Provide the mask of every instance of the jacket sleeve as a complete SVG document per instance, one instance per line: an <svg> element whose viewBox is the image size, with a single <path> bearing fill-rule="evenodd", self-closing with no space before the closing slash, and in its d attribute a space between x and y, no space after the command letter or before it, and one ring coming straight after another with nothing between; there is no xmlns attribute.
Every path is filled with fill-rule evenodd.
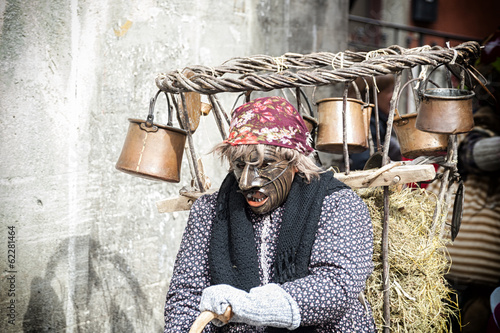
<svg viewBox="0 0 500 333"><path fill-rule="evenodd" d="M193 322L200 313L199 306L202 291L210 285L208 259L208 253L212 221L215 215L214 209L216 194L202 196L192 206L186 227L184 231L179 251L177 255L166 301L165 308L165 323L164 332L188 332ZM204 332L211 332L213 326L209 324Z"/></svg>
<svg viewBox="0 0 500 333"><path fill-rule="evenodd" d="M498 142L498 135L491 131L476 127L472 131L467 133L464 139L460 142L458 150L458 166L459 172L462 176L466 176L468 173L475 174L483 174L487 171L495 171L498 167L498 157L500 153ZM488 141L488 140L492 142L488 145L481 147L481 145ZM484 168L484 165L492 165L494 168ZM484 163L485 161L489 161L489 163Z"/></svg>
<svg viewBox="0 0 500 333"><path fill-rule="evenodd" d="M372 259L373 251L373 236L372 225L368 209L362 199L349 188L332 194L324 199L323 205L315 241L313 245L308 276L282 285L285 290L296 300L300 309L302 326L330 324L337 325L347 321L368 327L372 321L370 310L367 317L366 312L358 299L360 293L364 290L366 281L373 269Z"/></svg>

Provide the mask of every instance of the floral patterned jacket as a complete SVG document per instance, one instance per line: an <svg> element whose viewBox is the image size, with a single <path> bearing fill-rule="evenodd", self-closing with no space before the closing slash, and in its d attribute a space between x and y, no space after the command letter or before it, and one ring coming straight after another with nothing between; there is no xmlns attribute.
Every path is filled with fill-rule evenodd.
<svg viewBox="0 0 500 333"><path fill-rule="evenodd" d="M372 271L373 234L371 221L368 210L362 199L349 189L343 189L324 198L317 232L310 260L308 276L281 285L298 303L301 315L301 326L316 326L315 332L375 332L371 309L368 304L363 305L357 297L364 290L366 280ZM192 207L175 264L165 306L165 332L188 332L192 323L200 313L198 307L203 289L210 286L210 274L208 262L208 253L212 223L214 219L217 193L200 197ZM262 286L272 280L275 247L283 212L283 207L279 207L266 215L256 215L249 211L254 227L254 236L257 246ZM223 332L264 332L266 327L250 327L244 324L229 324L223 327ZM210 323L203 332L215 332L218 328Z"/></svg>

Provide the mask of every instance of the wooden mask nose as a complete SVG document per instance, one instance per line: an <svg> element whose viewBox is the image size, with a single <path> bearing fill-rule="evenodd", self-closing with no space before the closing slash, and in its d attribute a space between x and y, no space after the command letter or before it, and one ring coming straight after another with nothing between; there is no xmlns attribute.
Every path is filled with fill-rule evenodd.
<svg viewBox="0 0 500 333"><path fill-rule="evenodd" d="M256 166L248 164L246 164L242 172L241 176L239 180L239 186L241 190L248 190L254 187L258 187L261 185L258 181L257 179L259 176Z"/></svg>

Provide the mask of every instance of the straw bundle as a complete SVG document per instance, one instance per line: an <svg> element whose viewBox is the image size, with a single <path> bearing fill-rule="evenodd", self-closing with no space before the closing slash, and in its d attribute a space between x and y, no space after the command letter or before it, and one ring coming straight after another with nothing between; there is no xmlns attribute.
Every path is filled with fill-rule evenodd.
<svg viewBox="0 0 500 333"><path fill-rule="evenodd" d="M390 305L391 309L390 318L390 332L449 332L448 324L450 314L454 315L456 308L456 303L450 299L450 290L443 276L448 271L448 261L446 255L446 241L437 237L430 239L430 229L436 201L435 197L425 190L408 188L400 191L392 191L389 200L389 249ZM382 331L385 325L383 318L383 295L381 245L381 241L383 217L383 189L378 187L356 190L363 199L370 210L374 229L374 271L367 283L366 296L373 310L377 330Z"/></svg>

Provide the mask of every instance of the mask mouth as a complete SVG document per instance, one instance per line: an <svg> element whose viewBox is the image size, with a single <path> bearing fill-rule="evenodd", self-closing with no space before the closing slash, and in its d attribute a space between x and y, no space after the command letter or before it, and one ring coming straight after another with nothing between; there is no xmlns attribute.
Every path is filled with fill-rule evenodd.
<svg viewBox="0 0 500 333"><path fill-rule="evenodd" d="M263 205L268 201L269 197L265 194L263 193L262 189L249 189L251 190L243 191L237 191L241 193L242 193L246 200L248 204L252 207L259 207Z"/></svg>

